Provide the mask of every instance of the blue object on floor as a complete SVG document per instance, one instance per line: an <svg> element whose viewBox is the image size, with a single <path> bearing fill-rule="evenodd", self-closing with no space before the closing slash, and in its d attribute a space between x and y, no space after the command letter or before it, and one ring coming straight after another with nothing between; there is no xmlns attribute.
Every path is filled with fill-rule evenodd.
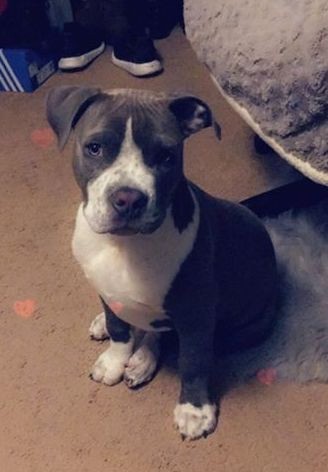
<svg viewBox="0 0 328 472"><path fill-rule="evenodd" d="M32 92L37 88L57 70L57 59L53 54L36 52L30 49L0 49L0 91L27 92Z"/></svg>

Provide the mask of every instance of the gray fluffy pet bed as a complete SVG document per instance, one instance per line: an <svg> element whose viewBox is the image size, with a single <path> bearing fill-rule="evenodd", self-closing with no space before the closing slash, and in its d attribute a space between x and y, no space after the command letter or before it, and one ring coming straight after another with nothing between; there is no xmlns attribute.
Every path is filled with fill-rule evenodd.
<svg viewBox="0 0 328 472"><path fill-rule="evenodd" d="M272 239L276 253L280 277L280 297L278 309L278 322L272 336L264 344L245 352L228 356L223 359L223 367L228 385L243 382L249 378L256 376L260 382L268 384L281 380L304 382L313 381L328 382L328 200L305 210L287 212L276 218L264 220Z"/></svg>
<svg viewBox="0 0 328 472"><path fill-rule="evenodd" d="M328 0L238 0L234 1L222 0L184 0L186 34L200 60L208 66L218 87L231 104L256 132L287 161L312 180L327 185L328 180Z"/></svg>

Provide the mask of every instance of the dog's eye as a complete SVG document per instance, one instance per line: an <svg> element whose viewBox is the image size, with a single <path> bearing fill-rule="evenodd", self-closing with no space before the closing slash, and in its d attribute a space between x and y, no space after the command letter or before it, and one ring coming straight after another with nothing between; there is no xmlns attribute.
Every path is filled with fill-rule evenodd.
<svg viewBox="0 0 328 472"><path fill-rule="evenodd" d="M90 156L95 157L100 157L102 154L102 148L101 144L94 142L91 143L87 145L87 150Z"/></svg>
<svg viewBox="0 0 328 472"><path fill-rule="evenodd" d="M170 151L163 151L157 156L157 160L160 165L169 166L174 164L176 157L174 153Z"/></svg>

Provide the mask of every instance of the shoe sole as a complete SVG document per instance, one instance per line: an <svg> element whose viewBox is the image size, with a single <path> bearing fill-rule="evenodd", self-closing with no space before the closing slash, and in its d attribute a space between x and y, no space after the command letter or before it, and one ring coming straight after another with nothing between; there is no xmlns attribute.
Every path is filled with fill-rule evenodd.
<svg viewBox="0 0 328 472"><path fill-rule="evenodd" d="M154 74L163 70L163 66L159 60L155 60L150 62L140 64L122 60L117 58L113 51L112 56L112 61L114 65L123 69L128 72L132 75L137 77L141 77Z"/></svg>
<svg viewBox="0 0 328 472"><path fill-rule="evenodd" d="M85 67L104 51L105 47L105 43L103 41L99 47L84 54L80 56L72 57L61 58L58 63L58 67L62 70L68 70L77 69Z"/></svg>

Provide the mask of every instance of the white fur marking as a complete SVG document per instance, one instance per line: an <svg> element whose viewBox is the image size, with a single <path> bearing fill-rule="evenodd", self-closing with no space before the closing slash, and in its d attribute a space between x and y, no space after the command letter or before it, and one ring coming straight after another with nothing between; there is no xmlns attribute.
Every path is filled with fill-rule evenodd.
<svg viewBox="0 0 328 472"><path fill-rule="evenodd" d="M162 225L153 234L138 234L131 236L115 236L108 234L98 234L92 231L85 217L81 206L78 212L73 240L73 251L74 255L81 265L87 278L104 300L109 304L113 301L123 303L127 307L131 306L131 310L126 310L117 315L132 325L147 331L155 329L149 323L166 316L162 309L164 299L181 265L192 249L197 234L199 223L199 207L198 203L194 197L195 208L193 220L181 234L174 225L170 208Z"/></svg>
<svg viewBox="0 0 328 472"><path fill-rule="evenodd" d="M182 404L177 404L174 411L174 422L181 435L188 439L196 439L201 437L214 431L217 423L216 406L212 404L206 404L201 407L196 407L190 403L186 403Z"/></svg>
<svg viewBox="0 0 328 472"><path fill-rule="evenodd" d="M132 353L134 341L132 336L128 343L114 342L111 339L110 347L100 355L93 367L91 373L92 379L98 382L101 382L111 386L120 382L123 376L125 367Z"/></svg>
<svg viewBox="0 0 328 472"><path fill-rule="evenodd" d="M105 313L103 312L96 316L96 317L92 322L89 329L89 334L92 339L99 340L103 340L109 338L109 335L107 330L106 323Z"/></svg>
<svg viewBox="0 0 328 472"><path fill-rule="evenodd" d="M151 203L155 194L155 178L151 169L145 165L141 149L136 144L133 139L132 130L132 117L127 120L124 139L122 142L120 151L113 164L111 165L94 180L89 182L87 186L88 202L84 210L86 216L91 225L94 221L95 226L100 227L106 225L108 219L109 203L108 199L109 193L113 193L120 188L124 187L128 187L136 189L144 193L149 197Z"/></svg>
<svg viewBox="0 0 328 472"><path fill-rule="evenodd" d="M159 355L159 342L158 344L159 336L155 333L146 333L143 338L139 346L130 359L124 373L124 379L129 388L133 388L141 384L150 381L155 372Z"/></svg>

